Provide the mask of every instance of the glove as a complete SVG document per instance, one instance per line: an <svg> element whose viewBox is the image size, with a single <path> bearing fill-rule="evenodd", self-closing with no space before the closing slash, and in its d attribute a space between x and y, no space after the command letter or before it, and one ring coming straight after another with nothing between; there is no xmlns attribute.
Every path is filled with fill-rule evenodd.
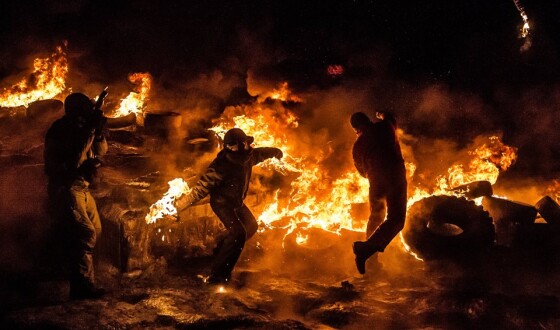
<svg viewBox="0 0 560 330"><path fill-rule="evenodd" d="M278 149L277 149L275 154L274 157L278 159L279 159L283 158L283 154L282 150Z"/></svg>
<svg viewBox="0 0 560 330"><path fill-rule="evenodd" d="M182 196L174 202L176 208L178 213L187 208L188 207L192 206L193 202L194 202L192 196L189 194L187 194Z"/></svg>
<svg viewBox="0 0 560 330"><path fill-rule="evenodd" d="M92 183L97 173L97 169L101 166L102 162L99 159L95 158L89 158L78 168L78 172L87 182Z"/></svg>

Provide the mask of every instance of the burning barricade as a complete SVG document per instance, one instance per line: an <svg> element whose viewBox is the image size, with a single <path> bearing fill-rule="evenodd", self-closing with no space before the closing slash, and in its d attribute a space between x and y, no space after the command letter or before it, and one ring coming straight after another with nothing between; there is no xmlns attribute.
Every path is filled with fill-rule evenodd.
<svg viewBox="0 0 560 330"><path fill-rule="evenodd" d="M254 137L260 147L279 146L284 154L282 161L270 159L258 167L246 202L258 217L259 231L246 253L256 255L280 251L285 261L300 256L319 268L323 264L350 260L347 269L353 269L350 242L363 237L368 219L368 181L360 176L353 167L336 157L335 150L348 150L348 141L335 145L321 129L316 132L300 129L302 122L293 111L304 99L290 92L287 83L279 84L276 90L266 92L241 104L229 105L215 118L205 135L187 135L185 111L160 111L148 108L152 79L150 73L135 73L128 77L135 89L107 112L108 139L112 150L105 158L104 178L96 194L99 201L104 230L99 246L101 253L122 271L141 269L158 258L188 258L211 256L224 230L206 200L179 214L173 205L174 201L189 190L201 168L209 162L211 154L221 147L223 135L229 128L238 127ZM543 227L534 225L538 213L551 226L560 223L557 195L545 197L534 207L494 196L493 187L500 172L508 169L517 157L515 149L502 143L498 136L490 136L470 150L467 165L453 165L430 186L419 183L415 175L416 164L410 160L406 165L409 184L407 225L396 245L424 260L443 258L468 258L474 254L484 254L497 245L516 247L521 245L523 233ZM4 100L18 93L19 107L12 103L0 103L4 107L14 108L5 113L17 114L26 113L24 117L35 118L46 112L59 115L62 110L62 102L49 99L66 93L64 79L53 78L52 84L43 81L37 70L49 62L52 67L46 76L65 75L68 71L62 47L46 62L38 62L34 74L38 86L55 86L55 91L35 99L28 98L32 93L21 83L2 94ZM184 221L176 222L173 217L179 217Z"/></svg>
<svg viewBox="0 0 560 330"><path fill-rule="evenodd" d="M285 156L282 162L267 162L258 168L248 198L248 206L258 214L259 232L245 253L254 256L281 251L284 262L297 256L307 260L309 267L320 267L321 263L352 259L349 243L363 237L368 215L367 205L368 183L351 168L335 178L323 164L329 156L328 151L315 148L313 152L297 146L299 122L297 116L283 107L281 102L257 102L228 107L210 130L217 136L215 148L220 148L220 138L228 128L238 127L254 136L261 146L281 145ZM461 260L489 253L496 246L521 247L521 238L534 228L537 211L551 223L557 219L555 201L547 197L535 207L494 196L493 187L501 171L505 171L515 162L516 150L502 143L498 136L491 136L468 152L470 159L466 165L452 165L445 175L439 175L433 188L410 184L407 224L397 245L422 260L445 259ZM146 188L144 203L151 205L141 223L136 213L135 230L128 230L129 251L143 251L135 261L133 252L129 264L140 266L142 258L163 257L168 259L211 256L224 230L205 200L178 215L172 202L189 191L189 185L194 183L196 171L191 168L174 178L160 173L158 180ZM197 141L197 137L188 137L179 148L188 154L194 151L188 141ZM415 183L414 175L415 163L406 163L410 182ZM147 209L140 203L136 209ZM180 223L175 222L174 217L182 219ZM516 226L514 231L506 226ZM199 140L208 143L208 138ZM353 268L350 261L347 268ZM530 226L518 226L522 223Z"/></svg>

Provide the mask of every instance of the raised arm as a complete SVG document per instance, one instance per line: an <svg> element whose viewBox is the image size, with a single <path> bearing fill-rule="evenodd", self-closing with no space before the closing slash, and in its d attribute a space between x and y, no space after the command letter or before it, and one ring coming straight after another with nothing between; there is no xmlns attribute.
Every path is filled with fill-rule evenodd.
<svg viewBox="0 0 560 330"><path fill-rule="evenodd" d="M267 159L275 157L276 158L280 159L283 157L283 153L279 148L269 147L262 147L258 148L253 149L254 160L255 165Z"/></svg>
<svg viewBox="0 0 560 330"><path fill-rule="evenodd" d="M395 117L392 113L386 112L376 112L376 118L380 119L380 120L388 122L396 131L397 127L397 122Z"/></svg>

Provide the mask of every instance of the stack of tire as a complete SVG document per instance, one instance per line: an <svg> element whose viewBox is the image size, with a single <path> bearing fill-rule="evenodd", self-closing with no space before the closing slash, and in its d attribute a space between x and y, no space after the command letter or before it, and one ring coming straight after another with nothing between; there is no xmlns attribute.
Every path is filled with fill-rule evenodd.
<svg viewBox="0 0 560 330"><path fill-rule="evenodd" d="M495 231L492 219L487 211L466 198L450 196L430 196L419 201L411 206L407 213L406 225L402 232L403 238L412 251L424 260L450 259L461 260L471 258L486 253L493 247L495 240Z"/></svg>

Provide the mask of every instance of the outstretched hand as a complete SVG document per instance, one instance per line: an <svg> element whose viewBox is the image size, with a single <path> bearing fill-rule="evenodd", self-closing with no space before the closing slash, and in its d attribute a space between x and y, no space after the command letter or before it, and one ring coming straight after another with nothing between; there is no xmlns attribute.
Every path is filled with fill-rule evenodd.
<svg viewBox="0 0 560 330"><path fill-rule="evenodd" d="M277 150L277 151L275 155L273 156L278 159L282 159L283 158L283 154L282 150L278 149Z"/></svg>

